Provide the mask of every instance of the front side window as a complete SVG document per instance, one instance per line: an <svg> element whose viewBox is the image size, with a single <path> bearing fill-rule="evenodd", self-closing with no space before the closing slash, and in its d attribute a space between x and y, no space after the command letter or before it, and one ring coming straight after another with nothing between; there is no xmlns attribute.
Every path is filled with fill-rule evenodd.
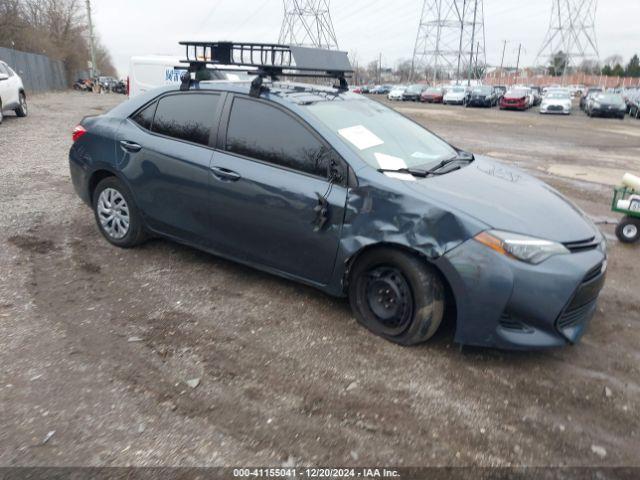
<svg viewBox="0 0 640 480"><path fill-rule="evenodd" d="M209 145L209 139L212 131L217 122L217 115L220 96L215 94L183 93L164 97L159 100L151 128L153 132L186 141L203 145Z"/></svg>
<svg viewBox="0 0 640 480"><path fill-rule="evenodd" d="M413 168L434 166L441 161L457 157L457 152L451 146L419 125L380 103L365 99L344 98L331 101L321 101L305 106L311 114L342 138L360 158L374 168Z"/></svg>
<svg viewBox="0 0 640 480"><path fill-rule="evenodd" d="M4 74L9 75L8 71L4 64L2 63L0 63L0 74Z"/></svg>
<svg viewBox="0 0 640 480"><path fill-rule="evenodd" d="M329 152L315 136L296 119L279 109L264 103L242 98L234 98L228 125L226 143L226 151L310 174L326 177L328 168Z"/></svg>

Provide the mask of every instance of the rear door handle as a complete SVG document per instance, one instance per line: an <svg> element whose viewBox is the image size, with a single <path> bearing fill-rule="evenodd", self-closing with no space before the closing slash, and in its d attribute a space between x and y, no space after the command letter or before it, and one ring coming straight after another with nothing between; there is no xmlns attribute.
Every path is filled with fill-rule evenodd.
<svg viewBox="0 0 640 480"><path fill-rule="evenodd" d="M126 150L132 152L137 152L141 150L143 148L138 144L125 140L121 140L120 143L121 147Z"/></svg>
<svg viewBox="0 0 640 480"><path fill-rule="evenodd" d="M241 179L241 175L231 170L222 167L212 166L211 170L215 177L221 180L226 181L237 181Z"/></svg>

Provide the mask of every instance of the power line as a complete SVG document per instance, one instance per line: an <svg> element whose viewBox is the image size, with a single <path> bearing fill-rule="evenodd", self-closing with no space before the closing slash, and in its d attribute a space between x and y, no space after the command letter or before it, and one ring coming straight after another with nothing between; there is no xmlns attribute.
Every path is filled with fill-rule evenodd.
<svg viewBox="0 0 640 480"><path fill-rule="evenodd" d="M597 0L553 0L550 25L541 48L536 58L536 66L542 60L551 59L560 52L566 55L565 67L578 65L580 61L591 60L599 60L599 51L595 27L595 23L597 8Z"/></svg>
<svg viewBox="0 0 640 480"><path fill-rule="evenodd" d="M329 0L283 0L284 6L284 16L279 37L279 43L283 44L332 49L339 49L329 9Z"/></svg>
<svg viewBox="0 0 640 480"><path fill-rule="evenodd" d="M454 78L459 82L463 74L470 80L479 76L480 71L486 64L486 52L484 18L484 0L424 0L412 60L412 77L419 72L423 72L434 80L441 79ZM478 68L473 67L477 64Z"/></svg>

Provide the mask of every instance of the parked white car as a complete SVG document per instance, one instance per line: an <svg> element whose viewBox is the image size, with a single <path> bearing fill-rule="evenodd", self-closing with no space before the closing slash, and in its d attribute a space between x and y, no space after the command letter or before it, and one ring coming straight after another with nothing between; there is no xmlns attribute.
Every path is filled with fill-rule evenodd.
<svg viewBox="0 0 640 480"><path fill-rule="evenodd" d="M394 101L401 101L404 93L407 87L403 86L394 86L391 90L387 96L388 99Z"/></svg>
<svg viewBox="0 0 640 480"><path fill-rule="evenodd" d="M543 98L540 108L540 114L559 114L570 115L572 110L572 98L571 93L567 90L550 90Z"/></svg>
<svg viewBox="0 0 640 480"><path fill-rule="evenodd" d="M17 73L4 62L0 61L0 124L3 120L3 114L12 110L19 117L23 117L27 116L28 111L26 99L26 95L22 80Z"/></svg>
<svg viewBox="0 0 640 480"><path fill-rule="evenodd" d="M443 98L443 104L447 105L450 104L455 104L462 105L465 103L467 96L467 91L466 87L462 86L452 86L447 88L447 90Z"/></svg>

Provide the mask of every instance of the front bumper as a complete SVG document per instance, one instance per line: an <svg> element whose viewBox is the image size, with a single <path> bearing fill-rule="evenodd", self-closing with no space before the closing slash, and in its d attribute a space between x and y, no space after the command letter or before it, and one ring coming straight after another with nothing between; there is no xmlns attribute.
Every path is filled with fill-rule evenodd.
<svg viewBox="0 0 640 480"><path fill-rule="evenodd" d="M593 108L592 107L591 112L592 116L607 117L611 117L613 118L625 116L626 112L622 110L617 109L599 108L601 109Z"/></svg>
<svg viewBox="0 0 640 480"><path fill-rule="evenodd" d="M481 98L473 98L473 97L468 100L467 104L472 107L491 107L492 103L491 99Z"/></svg>
<svg viewBox="0 0 640 480"><path fill-rule="evenodd" d="M571 114L571 109L561 105L550 105L546 106L541 106L540 109L540 113L545 114L562 114L567 115Z"/></svg>
<svg viewBox="0 0 640 480"><path fill-rule="evenodd" d="M459 344L517 350L525 350L558 347L579 342L596 310L597 298L604 284L606 267L606 254L597 249L553 257L539 265L531 265L501 255L472 239L440 258L436 263L450 283L456 303L457 321L455 341Z"/></svg>
<svg viewBox="0 0 640 480"><path fill-rule="evenodd" d="M526 102L521 101L519 102L511 101L507 101L503 100L500 104L501 109L524 110L522 111L527 110L528 106Z"/></svg>

